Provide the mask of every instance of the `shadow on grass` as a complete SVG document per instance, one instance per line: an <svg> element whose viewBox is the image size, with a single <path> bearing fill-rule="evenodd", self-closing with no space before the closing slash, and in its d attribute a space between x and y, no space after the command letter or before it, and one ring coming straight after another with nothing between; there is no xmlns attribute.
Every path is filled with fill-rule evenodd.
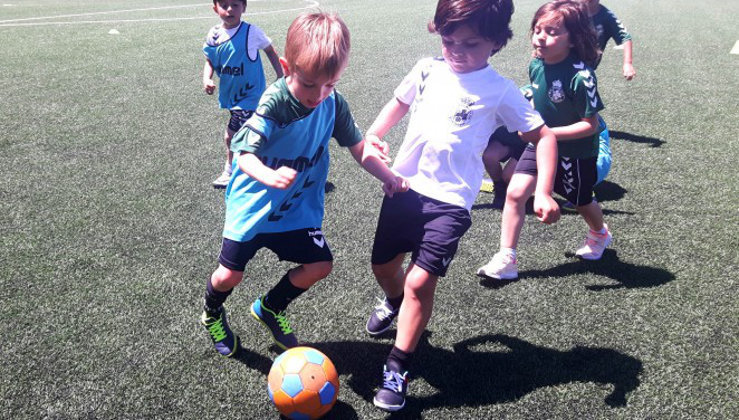
<svg viewBox="0 0 739 420"><path fill-rule="evenodd" d="M661 145L665 143L665 141L657 138L638 135L620 131L613 131L609 130L610 137L612 138L629 141L634 143L647 144L654 148L661 147Z"/></svg>
<svg viewBox="0 0 739 420"><path fill-rule="evenodd" d="M519 272L519 279L543 277L565 277L574 274L583 274L588 273L609 278L619 283L610 285L590 285L585 287L590 290L597 291L618 289L647 288L660 286L674 280L675 276L667 270L646 266L631 264L620 261L616 251L612 249L606 249L602 258L597 261L591 261L578 259L571 262L544 270L532 270ZM500 288L512 282L485 278L480 281L481 285L490 288ZM576 257L571 253L566 253L567 257Z"/></svg>
<svg viewBox="0 0 739 420"><path fill-rule="evenodd" d="M637 359L611 349L578 346L566 351L537 346L517 338L499 334L480 336L455 344L452 351L434 347L427 341L431 333L425 332L421 340L415 361L405 409L388 418L421 418L424 410L437 407L448 408L489 405L514 401L540 388L578 382L604 384L610 384L613 390L603 399L611 407L626 406L626 395L639 386L642 363ZM372 342L329 342L311 344L325 353L333 360L339 372L350 377L343 386L348 386L366 401L372 401L375 391L380 384L382 366L392 345ZM430 395L414 396L413 375L422 379L436 390Z"/></svg>
<svg viewBox="0 0 739 420"><path fill-rule="evenodd" d="M624 188L615 183L605 180L604 180L594 188L597 200L600 202L613 201L617 201L623 198L627 192Z"/></svg>

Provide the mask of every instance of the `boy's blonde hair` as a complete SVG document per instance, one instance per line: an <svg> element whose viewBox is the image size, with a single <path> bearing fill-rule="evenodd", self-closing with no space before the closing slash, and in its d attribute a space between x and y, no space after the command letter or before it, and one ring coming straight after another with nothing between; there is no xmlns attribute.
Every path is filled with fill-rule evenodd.
<svg viewBox="0 0 739 420"><path fill-rule="evenodd" d="M316 12L312 13L308 12L300 15L293 21L288 30L285 48L285 59L291 72L297 69L310 75L327 75L332 78L341 72L348 63L350 47L350 36L348 28L339 16L332 13Z"/></svg>

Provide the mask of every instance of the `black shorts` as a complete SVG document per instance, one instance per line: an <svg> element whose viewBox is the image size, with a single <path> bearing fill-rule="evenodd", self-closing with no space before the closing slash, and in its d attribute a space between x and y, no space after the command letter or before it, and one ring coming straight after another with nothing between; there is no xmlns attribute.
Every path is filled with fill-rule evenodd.
<svg viewBox="0 0 739 420"><path fill-rule="evenodd" d="M592 202L593 188L597 180L597 157L583 158L579 159L559 156L557 162L557 169L554 182L554 192L565 198L576 206L586 205ZM537 176L536 159L536 152L533 145L529 145L524 152L515 169L515 173L522 173Z"/></svg>
<svg viewBox="0 0 739 420"><path fill-rule="evenodd" d="M527 145L520 137L517 132L510 132L503 126L497 129L491 136L488 143L496 142L508 148L508 152L504 157L500 159L500 162L504 162L512 158L519 160Z"/></svg>
<svg viewBox="0 0 739 420"><path fill-rule="evenodd" d="M251 116L253 113L253 111L241 110L230 110L230 119L228 125L228 129L235 133L240 130L240 129Z"/></svg>
<svg viewBox="0 0 739 420"><path fill-rule="evenodd" d="M467 209L430 198L411 190L403 193L397 193L391 198L386 196L383 201L377 226L371 257L372 264L386 264L400 254L411 252L411 262L436 276L444 277L458 247L458 242L471 225L471 218Z"/></svg>
<svg viewBox="0 0 739 420"><path fill-rule="evenodd" d="M333 256L320 228L310 228L284 232L259 234L247 242L240 242L224 238L218 262L225 267L235 271L244 271L246 265L254 256L259 249L267 248L274 252L280 260L284 260L302 264L307 264L324 261L333 261Z"/></svg>

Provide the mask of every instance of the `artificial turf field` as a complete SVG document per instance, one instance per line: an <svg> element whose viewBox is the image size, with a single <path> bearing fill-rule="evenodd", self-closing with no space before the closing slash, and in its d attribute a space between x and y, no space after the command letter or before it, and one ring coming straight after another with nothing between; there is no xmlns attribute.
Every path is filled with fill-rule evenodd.
<svg viewBox="0 0 739 420"><path fill-rule="evenodd" d="M277 418L266 392L266 374L275 355L265 331L249 316L248 305L277 281L290 266L265 251L248 265L247 278L227 302L232 328L241 336L245 347L236 360L218 357L198 321L205 281L216 266L223 220L223 193L209 186L223 165L222 134L228 116L201 88L202 45L206 32L217 20L209 2L120 0L112 1L7 0L0 8L0 325L0 418ZM739 55L728 54L738 39L739 2L716 0L606 1L634 36L636 79L627 83L620 75L621 52L609 45L598 73L605 118L611 130L614 164L607 182L596 190L615 240L600 262L581 262L572 255L586 232L580 217L566 213L556 225L544 226L529 215L519 246L520 281L503 284L479 279L473 272L497 250L501 213L490 208L491 194L481 194L472 211L473 222L447 275L438 285L433 317L416 356L407 408L397 418L739 419L738 193L736 176ZM371 340L363 326L379 292L370 271L369 254L381 197L379 184L354 163L349 153L333 144L324 229L336 259L333 273L290 306L290 318L300 340L325 352L335 362L343 385L331 418L386 418L370 402L394 334ZM341 13L353 34L351 63L339 86L361 128L366 129L418 58L440 54L440 40L424 29L435 8L434 0L325 0L320 8ZM514 40L490 62L501 74L523 84L530 52L527 29L539 1L520 0L513 18ZM244 18L264 29L281 51L287 26L301 9L319 3L294 0L251 1ZM404 121L386 137L394 151L401 145Z"/></svg>

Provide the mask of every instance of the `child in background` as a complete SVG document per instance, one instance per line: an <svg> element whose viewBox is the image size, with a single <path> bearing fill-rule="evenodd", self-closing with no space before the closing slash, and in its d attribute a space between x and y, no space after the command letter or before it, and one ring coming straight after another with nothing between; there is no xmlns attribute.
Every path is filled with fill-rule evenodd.
<svg viewBox="0 0 739 420"><path fill-rule="evenodd" d="M383 384L374 397L374 405L388 411L397 411L404 407L412 355L431 316L436 285L439 278L444 276L457 250L459 241L471 224L470 210L482 182L483 167L481 155L496 128L503 126L510 131L520 131L525 141L537 143L536 154L540 172L534 205L536 213L543 222L550 223L558 220L559 210L551 195L556 159L556 140L539 115L523 97L513 82L502 77L488 64L488 59L506 45L512 34L510 24L513 7L512 0L440 0L428 30L441 36L443 58L421 59L395 90L395 97L386 104L368 131L368 136L382 137L410 111L410 118L404 141L395 160L393 171L410 181L410 191L385 197L381 208L372 251L372 269L385 297L371 314L366 326L367 332L374 337L389 329L394 319L398 317L396 340L384 366ZM410 264L404 270L403 263L407 252L411 253Z"/></svg>
<svg viewBox="0 0 739 420"><path fill-rule="evenodd" d="M241 17L246 8L246 0L213 0L213 9L219 16L222 22L209 30L203 49L205 56L205 62L203 70L203 81L204 91L210 95L215 91L214 72L219 78L219 107L230 111L230 119L224 135L227 152L226 160L222 174L213 183L214 188L225 188L231 176L233 155L230 149L231 139L252 113L266 87L264 72L258 50L264 50L278 78L283 75L276 53L269 39L261 29L254 25L242 21Z"/></svg>
<svg viewBox="0 0 739 420"><path fill-rule="evenodd" d="M630 81L637 75L633 65L633 43L631 35L612 11L600 4L600 0L586 0L589 15L597 34L599 48L601 52L593 67L594 71L599 64L609 40L613 39L617 45L623 46L623 61L622 70L624 78ZM608 176L612 163L612 154L610 146L610 135L605 122L599 114L600 133L599 138L599 150L597 164L597 171L598 175L596 185L600 183ZM572 203L567 202L562 207L569 210L574 210Z"/></svg>
<svg viewBox="0 0 739 420"><path fill-rule="evenodd" d="M296 18L288 29L284 58L279 59L286 77L279 79L265 91L256 110L234 138L231 147L236 156L236 164L225 194L226 214L219 265L207 283L201 322L208 332L217 351L223 356L232 356L239 347L239 338L230 330L223 303L243 278L246 265L259 249L268 248L281 259L299 264L286 272L273 288L251 305L251 314L269 329L276 344L283 349L296 346L298 341L284 314L288 304L331 272L333 257L321 229L324 212L324 189L329 167L329 140L334 137L340 146L346 147L363 168L383 182L383 190L389 195L407 189L407 183L389 170L376 146L367 146L356 126L345 99L334 89L347 65L350 47L350 35L343 21L335 14L305 13Z"/></svg>
<svg viewBox="0 0 739 420"><path fill-rule="evenodd" d="M592 199L592 190L597 178L596 165L598 150L598 113L603 107L597 88L597 82L592 67L599 55L595 34L584 4L576 0L556 0L541 6L532 20L531 33L535 58L530 62L529 70L534 106L557 137L559 155L554 190L573 203L589 228L584 244L575 252L578 257L590 260L600 259L612 236L604 222L601 207ZM501 247L488 264L478 269L477 275L499 279L513 279L518 277L516 250L520 234L525 218L525 203L532 193L537 177L536 164L537 154L532 146L528 146L517 166L507 192L507 200L502 214Z"/></svg>

